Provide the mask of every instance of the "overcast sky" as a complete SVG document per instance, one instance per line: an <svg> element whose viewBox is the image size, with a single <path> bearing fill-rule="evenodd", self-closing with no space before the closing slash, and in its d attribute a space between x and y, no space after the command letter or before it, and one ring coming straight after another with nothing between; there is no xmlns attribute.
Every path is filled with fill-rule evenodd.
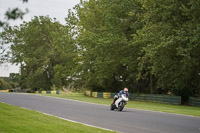
<svg viewBox="0 0 200 133"><path fill-rule="evenodd" d="M72 9L74 6L80 2L80 0L28 0L28 3L23 3L22 0L0 0L0 19L3 20L5 16L4 15L7 9L8 11L9 7L11 9L17 7L24 11L27 7L29 11L29 13L24 16L23 20L18 20L9 22L10 25L18 25L22 23L24 21L29 21L35 16L45 16L49 15L50 18L56 18L61 24L65 24L65 18L67 17L68 9ZM0 66L0 77L3 76L9 76L9 73L18 73L19 71L19 67L14 65L8 64L9 63Z"/></svg>

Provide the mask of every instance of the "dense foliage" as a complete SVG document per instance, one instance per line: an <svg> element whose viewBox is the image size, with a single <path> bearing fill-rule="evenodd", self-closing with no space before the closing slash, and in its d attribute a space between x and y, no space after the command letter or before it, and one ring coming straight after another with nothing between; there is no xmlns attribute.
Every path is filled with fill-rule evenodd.
<svg viewBox="0 0 200 133"><path fill-rule="evenodd" d="M8 77L0 77L0 90L13 89L17 89L15 88L19 87L20 81L20 77L19 73L10 73L10 76Z"/></svg>
<svg viewBox="0 0 200 133"><path fill-rule="evenodd" d="M10 88L12 88L11 85L2 78L0 78L0 90L12 89Z"/></svg>
<svg viewBox="0 0 200 133"><path fill-rule="evenodd" d="M99 91L112 91L116 92L124 87L128 87L130 92L163 94L172 93L178 95L182 95L184 100L189 96L200 96L200 0L163 0L95 0L80 1L80 4L76 5L73 10L70 10L66 19L66 25L61 25L58 22L47 17L36 17L30 22L26 22L20 26L7 29L1 34L2 44L11 43L12 62L21 64L21 73L22 87L35 89L45 89L60 88L64 86L73 85L77 87L84 87Z"/></svg>

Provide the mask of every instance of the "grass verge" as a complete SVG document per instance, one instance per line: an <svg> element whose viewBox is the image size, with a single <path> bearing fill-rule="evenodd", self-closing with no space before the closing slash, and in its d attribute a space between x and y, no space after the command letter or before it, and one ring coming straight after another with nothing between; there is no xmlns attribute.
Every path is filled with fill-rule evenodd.
<svg viewBox="0 0 200 133"><path fill-rule="evenodd" d="M200 107L187 106L173 105L158 103L148 102L130 101L129 101L126 107L131 108L133 108L145 110L158 111L162 112L173 113L187 115L196 116L200 117ZM94 98L92 97L84 96L84 94L82 93L74 93L68 92L70 93L52 94L43 94L43 95L56 97L65 98L69 99L82 101L99 104L110 105L113 99Z"/></svg>
<svg viewBox="0 0 200 133"><path fill-rule="evenodd" d="M95 133L93 132L102 133L111 133L111 131L104 130L97 128L86 126L82 124L75 123L64 120L51 116L45 115L41 113L34 111L26 109L21 108L19 107L6 104L0 102L0 132L3 133Z"/></svg>

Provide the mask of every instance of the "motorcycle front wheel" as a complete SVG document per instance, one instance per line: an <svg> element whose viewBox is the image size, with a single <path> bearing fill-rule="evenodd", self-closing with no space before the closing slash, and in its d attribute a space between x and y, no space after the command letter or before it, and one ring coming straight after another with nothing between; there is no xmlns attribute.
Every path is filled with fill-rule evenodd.
<svg viewBox="0 0 200 133"><path fill-rule="evenodd" d="M118 107L118 111L122 111L124 107L124 104L122 103L120 103Z"/></svg>

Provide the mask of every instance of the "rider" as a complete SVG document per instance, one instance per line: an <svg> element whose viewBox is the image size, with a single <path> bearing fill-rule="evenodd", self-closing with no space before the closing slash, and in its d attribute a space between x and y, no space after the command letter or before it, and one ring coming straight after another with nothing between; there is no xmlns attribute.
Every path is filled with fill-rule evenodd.
<svg viewBox="0 0 200 133"><path fill-rule="evenodd" d="M126 94L127 97L129 97L128 88L124 88L124 90L122 90L118 93L119 94L114 96L114 100L113 103L115 103L115 102L122 94Z"/></svg>

